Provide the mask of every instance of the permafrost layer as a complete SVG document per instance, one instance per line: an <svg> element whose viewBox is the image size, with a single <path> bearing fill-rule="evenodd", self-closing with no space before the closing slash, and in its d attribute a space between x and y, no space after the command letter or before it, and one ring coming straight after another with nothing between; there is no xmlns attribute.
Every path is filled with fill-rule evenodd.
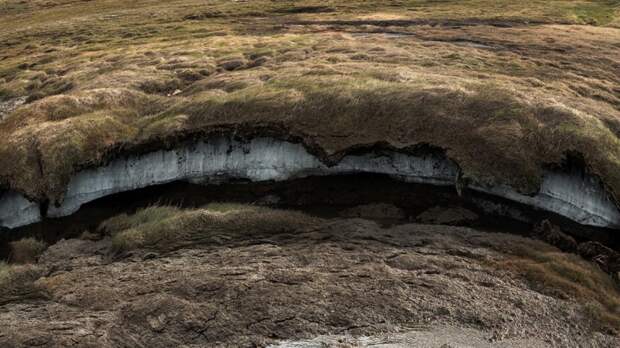
<svg viewBox="0 0 620 348"><path fill-rule="evenodd" d="M39 205L35 202L30 201L20 194L14 191L9 191L0 196L0 226L5 227L12 228L39 222L42 218Z"/></svg>
<svg viewBox="0 0 620 348"><path fill-rule="evenodd" d="M346 156L336 165L328 167L301 145L271 138L256 138L247 142L221 137L195 143L170 150L164 150L117 159L104 166L78 172L70 181L64 200L60 206L51 205L47 211L47 217L60 217L70 215L79 209L81 205L108 195L175 181L208 182L219 182L231 179L247 179L253 181L279 181L314 175L325 175L363 173L387 174L402 181L436 185L455 185L459 168L451 161L436 154L414 155L395 152L370 153ZM620 227L620 213L596 177L575 173L546 172L539 193L533 196L523 195L508 187L485 188L476 186L470 188L558 214L585 225L616 228ZM29 224L42 220L42 216L38 205L13 192L9 192L0 197L0 226L12 228Z"/></svg>

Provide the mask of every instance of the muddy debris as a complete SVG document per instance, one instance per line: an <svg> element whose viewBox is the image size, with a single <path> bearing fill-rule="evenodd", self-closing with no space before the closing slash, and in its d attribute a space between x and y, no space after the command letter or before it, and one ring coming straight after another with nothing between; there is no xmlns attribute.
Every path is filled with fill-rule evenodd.
<svg viewBox="0 0 620 348"><path fill-rule="evenodd" d="M358 218L310 219L311 226L263 229L248 234L237 228L228 232L226 223L230 218L211 228L207 220L200 219L177 223L201 234L180 233L179 238L192 238L199 241L180 248L138 249L120 255L113 252L114 233L100 240L90 238L62 240L48 248L22 279L20 288L7 297L7 290L0 287L0 328L0 347L17 347L37 345L62 348L73 343L83 347L168 347L172 346L311 347L338 337L354 346L364 346L365 342L383 342L387 337L400 337L401 346L408 346L413 338L429 339L429 332L447 332L441 344L457 344L467 337L505 346L524 344L534 347L561 346L616 347L620 339L597 327L606 327L575 298L544 295L531 286L528 280L504 265L515 265L528 255L518 256L520 248L543 255L554 255L558 250L542 242L507 234L483 232L463 227L410 224L382 227L376 222ZM148 226L149 222L143 213L140 220L115 220L125 237ZM236 205L218 205L212 216L222 216L243 207ZM586 266L588 276L606 277L593 266ZM371 211L397 211L392 207L375 205ZM264 220L279 214L264 212ZM148 216L162 216L155 209ZM168 234L160 243L170 243ZM268 212L262 207L252 207L257 211Z"/></svg>

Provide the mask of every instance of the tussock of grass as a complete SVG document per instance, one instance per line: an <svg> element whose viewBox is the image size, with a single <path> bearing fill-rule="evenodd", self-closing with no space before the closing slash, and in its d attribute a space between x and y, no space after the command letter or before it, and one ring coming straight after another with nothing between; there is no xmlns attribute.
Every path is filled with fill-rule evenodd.
<svg viewBox="0 0 620 348"><path fill-rule="evenodd" d="M25 238L20 240L16 241L10 243L10 249L11 251L10 258L12 262L25 264L26 263L35 263L40 255L44 252L47 247L47 243L31 238Z"/></svg>
<svg viewBox="0 0 620 348"><path fill-rule="evenodd" d="M0 305L14 301L21 301L27 299L34 299L44 297L44 291L34 283L43 275L43 270L39 267L35 265L10 265L0 261Z"/></svg>
<svg viewBox="0 0 620 348"><path fill-rule="evenodd" d="M170 251L191 245L208 244L221 244L222 240L231 241L237 236L250 234L255 235L267 235L271 233L294 232L310 226L320 220L298 212L274 210L261 207L222 203L208 205L201 209L180 209L172 207L158 206L149 207L139 211L132 215L122 215L109 219L101 224L100 229L111 235L113 248L117 252L121 252L136 249L152 249L162 251Z"/></svg>
<svg viewBox="0 0 620 348"><path fill-rule="evenodd" d="M620 25L618 21L618 14L620 11L620 1L616 0L597 0L599 1L578 2L572 10L570 11L576 20L584 24L599 25L606 25L611 24Z"/></svg>
<svg viewBox="0 0 620 348"><path fill-rule="evenodd" d="M74 86L72 82L57 78L55 79L49 79L43 82L37 81L27 87L33 91L26 100L27 104L34 101L48 96L61 94L71 90Z"/></svg>
<svg viewBox="0 0 620 348"><path fill-rule="evenodd" d="M99 88L83 92L70 95L64 95L54 96L21 108L15 112L14 117L11 121L19 124L14 126L24 126L23 121L28 120L28 124L39 124L48 121L53 121L58 122L76 116L88 114L99 111L109 110L110 115L113 110L127 109L142 115L156 112L162 109L156 99L134 90L118 88Z"/></svg>
<svg viewBox="0 0 620 348"><path fill-rule="evenodd" d="M173 93L177 90L183 87L183 83L180 79L175 78L168 80L150 80L140 83L139 89L145 92L145 93L167 95Z"/></svg>
<svg viewBox="0 0 620 348"><path fill-rule="evenodd" d="M576 255L563 253L554 248L540 242L531 241L524 245L520 244L502 247L498 248L510 256L496 264L498 268L512 271L524 278L532 289L544 294L562 299L575 299L584 305L585 313L591 318L593 327L598 330L605 331L609 330L614 331L620 329L620 287L612 279L593 264L584 260Z"/></svg>
<svg viewBox="0 0 620 348"><path fill-rule="evenodd" d="M178 215L182 212L179 208L168 206L152 206L139 210L133 214L122 214L111 218L101 223L98 229L104 233L113 234L126 230L135 228L148 223L157 224L165 220Z"/></svg>

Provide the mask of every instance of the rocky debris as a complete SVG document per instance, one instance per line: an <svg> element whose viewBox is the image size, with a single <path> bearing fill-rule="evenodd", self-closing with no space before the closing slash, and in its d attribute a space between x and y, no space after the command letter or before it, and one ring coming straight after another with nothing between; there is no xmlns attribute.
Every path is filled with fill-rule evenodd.
<svg viewBox="0 0 620 348"><path fill-rule="evenodd" d="M7 304L24 302L28 302L34 300L48 299L47 294L44 288L39 286L36 281L46 274L46 267L41 267L37 265L26 264L24 265L14 265L10 267L0 262L0 308ZM0 346L5 347L2 341L1 337L4 331L0 329Z"/></svg>
<svg viewBox="0 0 620 348"><path fill-rule="evenodd" d="M339 215L343 217L354 218L363 218L373 220L401 220L405 219L406 215L403 210L391 204L380 203L361 205L346 209L340 212Z"/></svg>
<svg viewBox="0 0 620 348"><path fill-rule="evenodd" d="M580 304L572 300L541 295L511 273L494 268L492 263L511 256L498 252L496 246L526 245L529 249L543 243L509 235L484 233L468 228L410 224L386 228L362 219L322 221L310 229L258 235L249 233L227 242L223 233L218 240L206 238L202 244L162 254L138 251L129 257L113 261L109 256L110 240L65 240L50 247L41 257L38 267L46 270L36 282L50 297L33 300L14 300L0 305L0 347L42 346L119 347L224 346L247 347L274 344L284 347L316 347L316 342L336 342L323 335L335 335L351 346L363 346L365 342L387 343L385 337L392 337L403 346L428 346L435 343L458 345L463 342L491 342L499 346L538 346L541 342L560 347L594 346L599 347L618 346L618 337L593 332Z"/></svg>
<svg viewBox="0 0 620 348"><path fill-rule="evenodd" d="M620 281L620 253L597 242L593 241L582 243L577 247L577 252L583 257L596 263L604 271L614 276L616 280Z"/></svg>
<svg viewBox="0 0 620 348"><path fill-rule="evenodd" d="M548 220L543 220L533 228L532 237L539 239L557 247L561 250L567 252L575 252L577 249L577 243L574 238L562 232L562 230L557 226L553 224Z"/></svg>
<svg viewBox="0 0 620 348"><path fill-rule="evenodd" d="M459 226L471 224L479 218L477 214L463 207L441 207L437 206L427 210L416 217L416 221L423 223L429 224L452 225Z"/></svg>

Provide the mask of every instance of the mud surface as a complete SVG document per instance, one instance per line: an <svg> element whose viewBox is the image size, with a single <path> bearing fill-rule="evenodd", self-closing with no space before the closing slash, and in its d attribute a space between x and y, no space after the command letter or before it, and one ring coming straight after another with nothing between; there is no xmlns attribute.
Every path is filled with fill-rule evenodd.
<svg viewBox="0 0 620 348"><path fill-rule="evenodd" d="M368 220L334 218L292 233L248 235L213 235L196 244L168 253L139 250L122 255L111 256L109 238L96 241L74 239L61 241L48 249L38 261L44 275L35 284L46 294L38 299L13 299L0 305L0 347L44 346L49 347L151 347L264 346L275 344L285 347L314 347L327 345L357 346L370 342L403 346L463 346L463 342L483 342L489 346L509 346L514 345L570 347L611 347L620 345L619 338L594 331L582 306L569 298L559 299L532 290L524 280L492 265L510 256L498 251L502 245L527 244L527 239L510 235L481 232L470 228L410 224L384 228ZM444 342L432 337L443 334Z"/></svg>

